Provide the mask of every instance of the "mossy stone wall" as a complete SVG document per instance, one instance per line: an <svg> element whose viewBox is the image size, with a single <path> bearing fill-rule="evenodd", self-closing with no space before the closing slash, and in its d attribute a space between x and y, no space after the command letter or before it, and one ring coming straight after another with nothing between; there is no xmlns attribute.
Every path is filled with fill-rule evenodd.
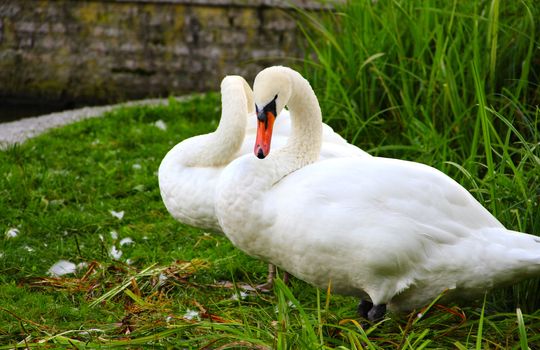
<svg viewBox="0 0 540 350"><path fill-rule="evenodd" d="M251 81L259 70L270 64L288 64L291 57L302 57L299 31L288 13L291 9L276 0L99 0L89 1L54 0L5 0L0 3L0 98L4 99L59 103L85 102L100 103L154 96L164 96L199 91L218 90L220 81L225 74L240 74ZM292 2L301 7L313 7L313 3L299 0Z"/></svg>

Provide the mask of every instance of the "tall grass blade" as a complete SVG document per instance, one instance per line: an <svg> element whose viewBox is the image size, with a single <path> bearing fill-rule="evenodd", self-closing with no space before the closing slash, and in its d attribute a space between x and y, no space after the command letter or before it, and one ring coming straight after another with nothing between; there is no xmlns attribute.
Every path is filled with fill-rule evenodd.
<svg viewBox="0 0 540 350"><path fill-rule="evenodd" d="M486 178L489 182L490 200L492 211L496 216L497 210L495 198L495 192L492 180L495 172L490 134L491 126L491 121L488 116L485 95L485 89L478 70L477 63L473 61L472 66L476 96L478 101L478 117L480 120L481 129L483 138L484 149L487 165L487 173Z"/></svg>
<svg viewBox="0 0 540 350"><path fill-rule="evenodd" d="M520 308L517 308L516 311L517 320L518 324L519 336L519 342L521 350L530 350L529 345L528 347L527 333L524 322L523 315Z"/></svg>
<svg viewBox="0 0 540 350"><path fill-rule="evenodd" d="M521 62L521 73L518 85L515 92L515 95L518 100L520 99L521 93L526 87L527 84L529 84L529 76L531 64L533 58L534 46L536 42L536 21L532 13L530 8L525 1L521 1L527 15L527 22L530 28L529 37L529 42L525 59Z"/></svg>
<svg viewBox="0 0 540 350"><path fill-rule="evenodd" d="M316 333L313 321L304 309L300 303L294 296L290 290L283 282L281 279L277 278L275 281L275 286L277 290L281 295L280 301L283 305L279 310L284 312L289 308L284 305L287 305L289 301L294 305L296 310L299 312L302 326L302 333L305 337L305 341L310 347L323 344L319 344L319 338Z"/></svg>
<svg viewBox="0 0 540 350"><path fill-rule="evenodd" d="M497 45L498 41L499 21L499 0L492 0L491 3L489 15L489 28L488 26L489 38L488 47L490 47L489 81L490 87L490 91L493 93L495 89L495 81L497 58Z"/></svg>
<svg viewBox="0 0 540 350"><path fill-rule="evenodd" d="M482 348L483 334L484 321L485 313L485 309L487 294L485 294L484 297L482 308L479 321L478 324L478 328L476 336L476 350L481 350Z"/></svg>

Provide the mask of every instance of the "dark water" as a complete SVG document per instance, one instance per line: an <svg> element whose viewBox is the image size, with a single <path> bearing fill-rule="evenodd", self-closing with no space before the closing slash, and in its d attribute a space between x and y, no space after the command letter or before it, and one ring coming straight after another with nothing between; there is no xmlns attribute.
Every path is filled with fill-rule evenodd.
<svg viewBox="0 0 540 350"><path fill-rule="evenodd" d="M26 104L8 104L0 102L0 123L3 123L17 120L25 118L38 116L55 112L66 110L66 106L52 105Z"/></svg>

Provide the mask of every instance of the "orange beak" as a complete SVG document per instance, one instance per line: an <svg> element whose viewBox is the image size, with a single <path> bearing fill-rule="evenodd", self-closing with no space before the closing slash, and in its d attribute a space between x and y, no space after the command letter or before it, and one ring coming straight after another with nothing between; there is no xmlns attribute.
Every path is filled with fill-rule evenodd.
<svg viewBox="0 0 540 350"><path fill-rule="evenodd" d="M269 154L271 142L273 126L276 118L275 114L269 111L262 110L258 113L257 117L258 119L256 140L254 150L255 155L260 159L263 159Z"/></svg>

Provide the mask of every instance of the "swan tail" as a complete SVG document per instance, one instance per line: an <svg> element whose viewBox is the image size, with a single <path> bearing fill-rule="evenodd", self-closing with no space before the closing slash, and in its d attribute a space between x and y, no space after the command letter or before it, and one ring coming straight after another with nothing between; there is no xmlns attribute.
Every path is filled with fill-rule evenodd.
<svg viewBox="0 0 540 350"><path fill-rule="evenodd" d="M484 253L480 259L485 262L487 269L484 273L492 276L494 284L508 284L517 282L523 279L535 277L540 277L540 237L503 228L495 228L483 232L485 240Z"/></svg>

